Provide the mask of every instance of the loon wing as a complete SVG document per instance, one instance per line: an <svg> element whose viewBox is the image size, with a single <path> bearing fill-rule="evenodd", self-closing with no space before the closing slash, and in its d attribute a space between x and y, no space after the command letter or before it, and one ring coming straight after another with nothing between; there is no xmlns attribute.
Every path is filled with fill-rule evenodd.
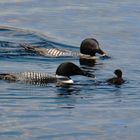
<svg viewBox="0 0 140 140"><path fill-rule="evenodd" d="M20 44L21 48L22 47L27 51L29 51L37 53L40 55L45 56L59 57L62 56L78 56L81 54L77 52L74 52L67 50L55 48L41 48L29 45L30 44Z"/></svg>
<svg viewBox="0 0 140 140"><path fill-rule="evenodd" d="M56 82L57 79L55 78L57 77L51 76L45 73L29 72L22 72L20 73L4 73L0 74L0 80L15 81L29 83L44 83L44 84Z"/></svg>

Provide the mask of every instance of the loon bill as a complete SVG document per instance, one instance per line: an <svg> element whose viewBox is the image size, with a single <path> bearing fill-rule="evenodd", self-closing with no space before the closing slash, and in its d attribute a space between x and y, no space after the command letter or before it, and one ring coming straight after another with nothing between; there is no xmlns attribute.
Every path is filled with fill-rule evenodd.
<svg viewBox="0 0 140 140"><path fill-rule="evenodd" d="M70 76L77 75L83 75L83 76L95 78L96 77L92 74L83 70L75 64L71 62L65 62L61 64L58 67L54 76L52 75L50 75L46 73L31 72L27 72L11 73L1 73L0 76L0 80L4 80L12 82L21 82L28 83L39 84L56 83L72 84L74 83L73 81L70 77Z"/></svg>
<svg viewBox="0 0 140 140"><path fill-rule="evenodd" d="M27 51L33 52L43 56L57 57L64 56L81 57L89 59L95 59L99 57L96 57L96 53L100 54L102 56L107 56L107 54L99 47L99 43L96 39L92 38L88 38L84 40L83 40L80 46L80 52L75 52L68 50L61 49L55 48L43 48L32 46L28 44L20 44L20 46L24 48Z"/></svg>

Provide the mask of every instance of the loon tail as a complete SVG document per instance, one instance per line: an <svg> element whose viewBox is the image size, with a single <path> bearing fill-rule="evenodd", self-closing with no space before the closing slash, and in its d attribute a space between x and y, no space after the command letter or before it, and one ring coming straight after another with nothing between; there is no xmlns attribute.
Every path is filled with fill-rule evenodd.
<svg viewBox="0 0 140 140"><path fill-rule="evenodd" d="M25 43L23 43L19 45L27 51L35 51L35 47Z"/></svg>
<svg viewBox="0 0 140 140"><path fill-rule="evenodd" d="M17 77L16 79L16 76L13 75L8 73L1 73L0 76L0 80L5 80L12 81L16 81Z"/></svg>
<svg viewBox="0 0 140 140"><path fill-rule="evenodd" d="M1 74L0 75L0 80L6 79L5 78L5 76L9 75L7 73L3 73Z"/></svg>

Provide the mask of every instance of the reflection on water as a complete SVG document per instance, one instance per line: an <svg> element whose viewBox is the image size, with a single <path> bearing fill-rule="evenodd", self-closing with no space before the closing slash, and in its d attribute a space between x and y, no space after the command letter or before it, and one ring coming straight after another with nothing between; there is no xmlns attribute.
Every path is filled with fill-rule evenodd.
<svg viewBox="0 0 140 140"><path fill-rule="evenodd" d="M74 84L68 87L57 87L53 82L46 85L23 84L19 83L0 81L0 139L5 140L21 139L25 140L30 139L39 140L37 139L63 140L68 139L89 140L98 139L102 140L109 139L118 139L137 140L140 136L139 130L140 126L139 119L140 113L139 77L139 50L140 52L139 43L139 24L140 20L139 15L140 3L138 0L130 1L113 1L108 0L94 1L89 0L85 1L71 1L56 1L10 0L0 1L0 12L1 18L0 25L0 72L21 72L25 71L46 72L54 75L57 67L60 63L68 61L75 63L85 70L95 74L96 80L81 76L73 76ZM45 57L26 51L20 47L20 43L28 43L34 46L50 48L55 47L79 52L79 48L81 41L88 37L93 37L99 40L100 45L111 57L111 59L99 59L95 61L91 60L87 61L77 58L66 57L54 58ZM109 85L105 83L106 79L113 77L113 71L118 68L122 69L124 74L124 78L127 82L120 86Z"/></svg>

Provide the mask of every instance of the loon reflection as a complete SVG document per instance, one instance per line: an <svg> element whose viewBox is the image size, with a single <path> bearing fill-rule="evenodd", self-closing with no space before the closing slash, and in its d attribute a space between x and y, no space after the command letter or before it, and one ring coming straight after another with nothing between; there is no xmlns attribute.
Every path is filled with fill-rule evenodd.
<svg viewBox="0 0 140 140"><path fill-rule="evenodd" d="M60 86L64 84L72 84L74 83L70 76L79 75L83 75L83 76L95 78L96 77L92 74L86 71L81 69L80 67L73 63L69 62L65 62L61 64L58 67L54 76L46 73L29 72L12 73L1 73L0 76L0 80L5 80L11 82L20 82L36 84L40 84L55 83Z"/></svg>

